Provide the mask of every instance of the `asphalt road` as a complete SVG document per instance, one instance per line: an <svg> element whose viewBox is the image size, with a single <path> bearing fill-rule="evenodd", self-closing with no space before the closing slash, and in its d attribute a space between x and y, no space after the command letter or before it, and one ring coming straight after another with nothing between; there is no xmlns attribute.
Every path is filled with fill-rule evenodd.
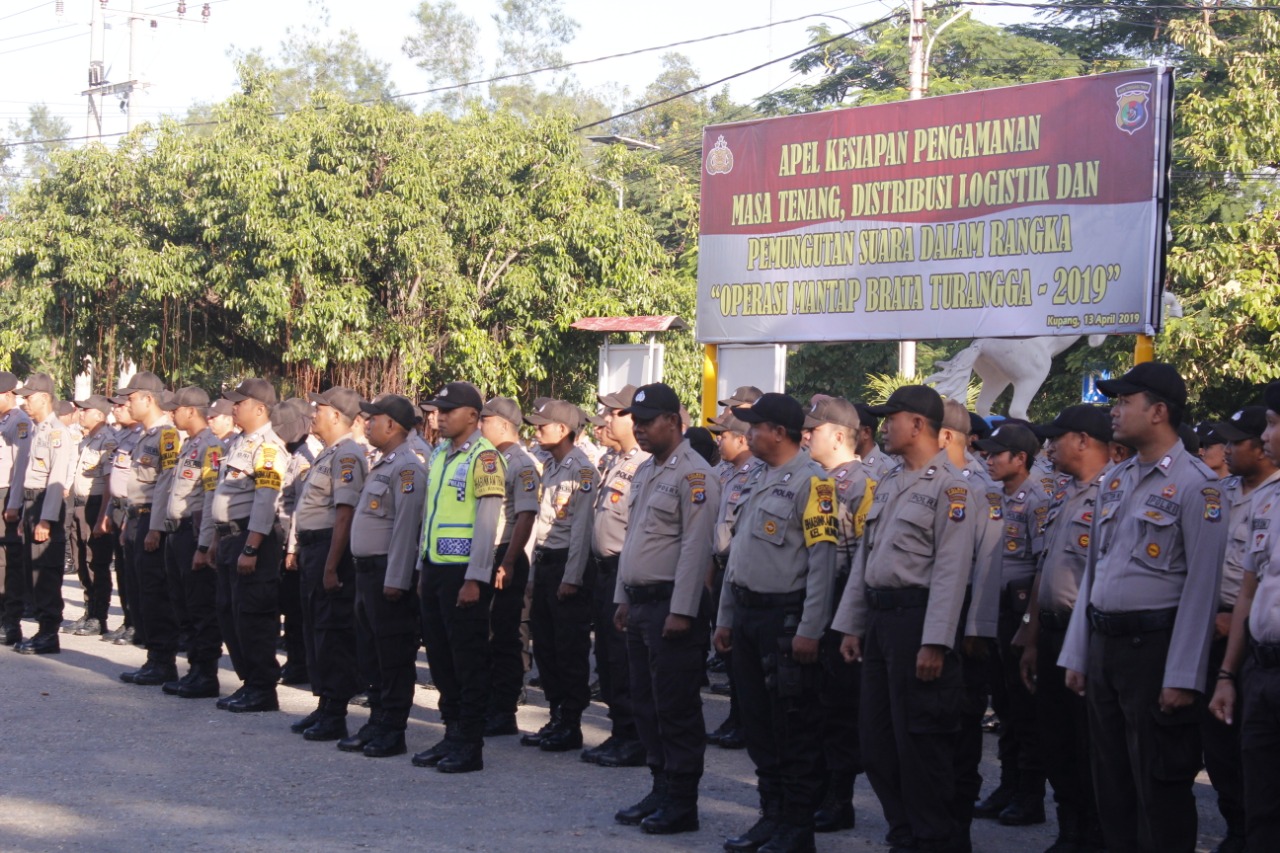
<svg viewBox="0 0 1280 853"><path fill-rule="evenodd" d="M0 849L8 853L152 851L401 851L610 851L719 850L723 837L742 831L756 819L754 775L746 753L709 747L700 800L701 832L656 838L613 822L612 813L647 793L649 776L643 768L608 769L582 763L576 752L555 755L520 746L513 736L488 741L483 772L453 776L411 766L408 756L379 760L340 752L330 743L309 743L288 731L288 724L315 706L307 688L280 687L280 713L238 715L216 710L213 700L185 700L118 681L118 673L142 665L145 650L102 643L95 638L63 635L60 656L22 656L0 648ZM861 777L856 788L857 829L818 837L818 851L884 851L885 824L870 785ZM1051 807L1048 825L1013 829L982 820L974 824L975 849L989 853L1037 853L1051 844L1055 833ZM432 689L419 688L408 734L409 754L433 744L442 735ZM1203 773L1196 789L1202 835L1200 850L1212 850L1224 828ZM518 717L523 730L537 729L548 717L540 692L532 689ZM588 747L608 735L603 707L596 704L584 719ZM727 710L726 699L704 692L709 728L720 724ZM66 579L67 618L80 616L78 583ZM984 777L995 779L994 737L988 737ZM224 657L224 694L237 685ZM351 720L357 727L368 712L353 707Z"/></svg>

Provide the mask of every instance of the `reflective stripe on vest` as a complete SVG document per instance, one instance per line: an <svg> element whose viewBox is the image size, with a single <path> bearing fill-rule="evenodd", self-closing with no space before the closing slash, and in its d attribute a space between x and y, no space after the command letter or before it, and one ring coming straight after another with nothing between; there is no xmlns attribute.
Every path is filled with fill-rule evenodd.
<svg viewBox="0 0 1280 853"><path fill-rule="evenodd" d="M475 494L472 475L472 467L478 454L487 450L497 452L492 443L482 437L465 453L459 453L446 461L447 451L436 452L431 460L429 501L425 533L424 557L431 562L441 564L466 564L470 559L478 499Z"/></svg>

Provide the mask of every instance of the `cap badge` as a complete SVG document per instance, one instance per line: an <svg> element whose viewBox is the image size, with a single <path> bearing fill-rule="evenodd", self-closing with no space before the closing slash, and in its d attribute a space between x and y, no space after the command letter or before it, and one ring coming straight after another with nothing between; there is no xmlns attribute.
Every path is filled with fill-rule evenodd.
<svg viewBox="0 0 1280 853"><path fill-rule="evenodd" d="M644 391L638 391L634 398L635 402L644 402L646 398L646 395Z"/></svg>

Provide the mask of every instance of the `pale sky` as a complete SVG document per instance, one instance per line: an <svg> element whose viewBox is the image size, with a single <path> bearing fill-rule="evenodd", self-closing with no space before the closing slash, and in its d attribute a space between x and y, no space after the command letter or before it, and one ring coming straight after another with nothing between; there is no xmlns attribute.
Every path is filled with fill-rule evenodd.
<svg viewBox="0 0 1280 853"><path fill-rule="evenodd" d="M883 16L897 5L891 0L649 0L637 3L614 0L564 0L565 12L581 24L575 40L563 50L567 60L581 60L821 13L836 17L816 18L675 49L688 55L706 83L803 48L807 43L806 27L823 21L838 29L844 20L854 26ZM273 55L289 27L321 26L323 21L310 0L213 0L208 24L201 24L201 0L186 0L186 20L177 21L178 0L136 0L148 20L141 25L137 59L151 88L137 96L136 115L143 121L164 114L181 115L191 103L220 100L230 94L236 78L228 49L261 47ZM6 136L10 119L25 120L30 104L43 102L70 122L74 136L86 130L86 87L89 52L89 18L94 0L0 0L0 136ZM352 28L368 52L391 64L391 75L400 93L428 89L427 76L402 54L401 45L414 26L415 0L328 0L330 33ZM634 99L659 72L662 50L575 68L578 80L587 88L626 87ZM126 81L129 64L128 13L132 0L107 0L105 58L111 82ZM744 103L794 80L786 61L731 82L732 98ZM457 3L480 21L487 68L493 65L495 34L489 18L498 0L463 0ZM115 99L107 99L104 132L124 131L125 119Z"/></svg>

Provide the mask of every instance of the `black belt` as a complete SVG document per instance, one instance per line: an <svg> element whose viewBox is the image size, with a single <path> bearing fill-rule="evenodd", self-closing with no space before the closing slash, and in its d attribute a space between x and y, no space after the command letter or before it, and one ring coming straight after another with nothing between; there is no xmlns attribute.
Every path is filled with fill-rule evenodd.
<svg viewBox="0 0 1280 853"><path fill-rule="evenodd" d="M718 572L723 573L727 568L728 557L714 556L713 558Z"/></svg>
<svg viewBox="0 0 1280 853"><path fill-rule="evenodd" d="M889 610L926 607L929 599L929 589L920 587L913 587L882 589L878 589L867 587L865 595L866 601L873 610Z"/></svg>
<svg viewBox="0 0 1280 853"><path fill-rule="evenodd" d="M786 593L760 593L736 584L731 584L733 595L736 603L747 608L761 608L792 607L804 604L808 592L804 589Z"/></svg>
<svg viewBox="0 0 1280 853"><path fill-rule="evenodd" d="M627 585L623 587L628 599L631 604L646 604L669 600L674 592L674 582L660 582L656 583L635 586Z"/></svg>
<svg viewBox="0 0 1280 853"><path fill-rule="evenodd" d="M111 505L113 509L119 509L117 510L127 509L128 506L127 499L122 497L111 497Z"/></svg>
<svg viewBox="0 0 1280 853"><path fill-rule="evenodd" d="M388 555L376 555L367 557L353 557L353 562L354 568L357 573L369 573L385 569L387 567Z"/></svg>
<svg viewBox="0 0 1280 853"><path fill-rule="evenodd" d="M535 548L534 553L534 563L541 563L556 560L563 561L567 561L568 549L559 549Z"/></svg>
<svg viewBox="0 0 1280 853"><path fill-rule="evenodd" d="M82 507L87 505L88 499L87 497L73 496L72 502L74 507Z"/></svg>
<svg viewBox="0 0 1280 853"><path fill-rule="evenodd" d="M23 495L25 501L33 501L44 495L45 491L44 489L27 489L23 488Z"/></svg>
<svg viewBox="0 0 1280 853"><path fill-rule="evenodd" d="M1165 609L1107 613L1100 611L1089 604L1087 613L1091 626L1099 633L1113 637L1155 632L1171 629L1176 621L1177 607Z"/></svg>
<svg viewBox="0 0 1280 853"><path fill-rule="evenodd" d="M130 506L127 509L127 518L137 518L142 515L150 515L152 507L150 504L142 504L144 505Z"/></svg>
<svg viewBox="0 0 1280 853"><path fill-rule="evenodd" d="M1250 651L1255 661L1260 667L1268 669L1280 667L1280 645L1274 644L1269 644L1251 643Z"/></svg>
<svg viewBox="0 0 1280 853"><path fill-rule="evenodd" d="M175 521L171 519L166 519L165 526L167 532L174 533L193 528L194 520L193 516L186 516Z"/></svg>
<svg viewBox="0 0 1280 853"><path fill-rule="evenodd" d="M306 546L330 541L332 538L332 528L317 530L298 530L296 536L297 540L300 545Z"/></svg>
<svg viewBox="0 0 1280 853"><path fill-rule="evenodd" d="M218 536L229 536L236 535L248 529L249 519L237 519L224 523L215 523L215 531Z"/></svg>
<svg viewBox="0 0 1280 853"><path fill-rule="evenodd" d="M1073 610L1051 610L1041 609L1039 612L1039 619L1040 627L1045 630L1056 631L1064 631L1068 628L1072 615Z"/></svg>
<svg viewBox="0 0 1280 853"><path fill-rule="evenodd" d="M619 561L619 555L605 556L592 556L597 565L597 572L603 574L610 574L617 572Z"/></svg>

